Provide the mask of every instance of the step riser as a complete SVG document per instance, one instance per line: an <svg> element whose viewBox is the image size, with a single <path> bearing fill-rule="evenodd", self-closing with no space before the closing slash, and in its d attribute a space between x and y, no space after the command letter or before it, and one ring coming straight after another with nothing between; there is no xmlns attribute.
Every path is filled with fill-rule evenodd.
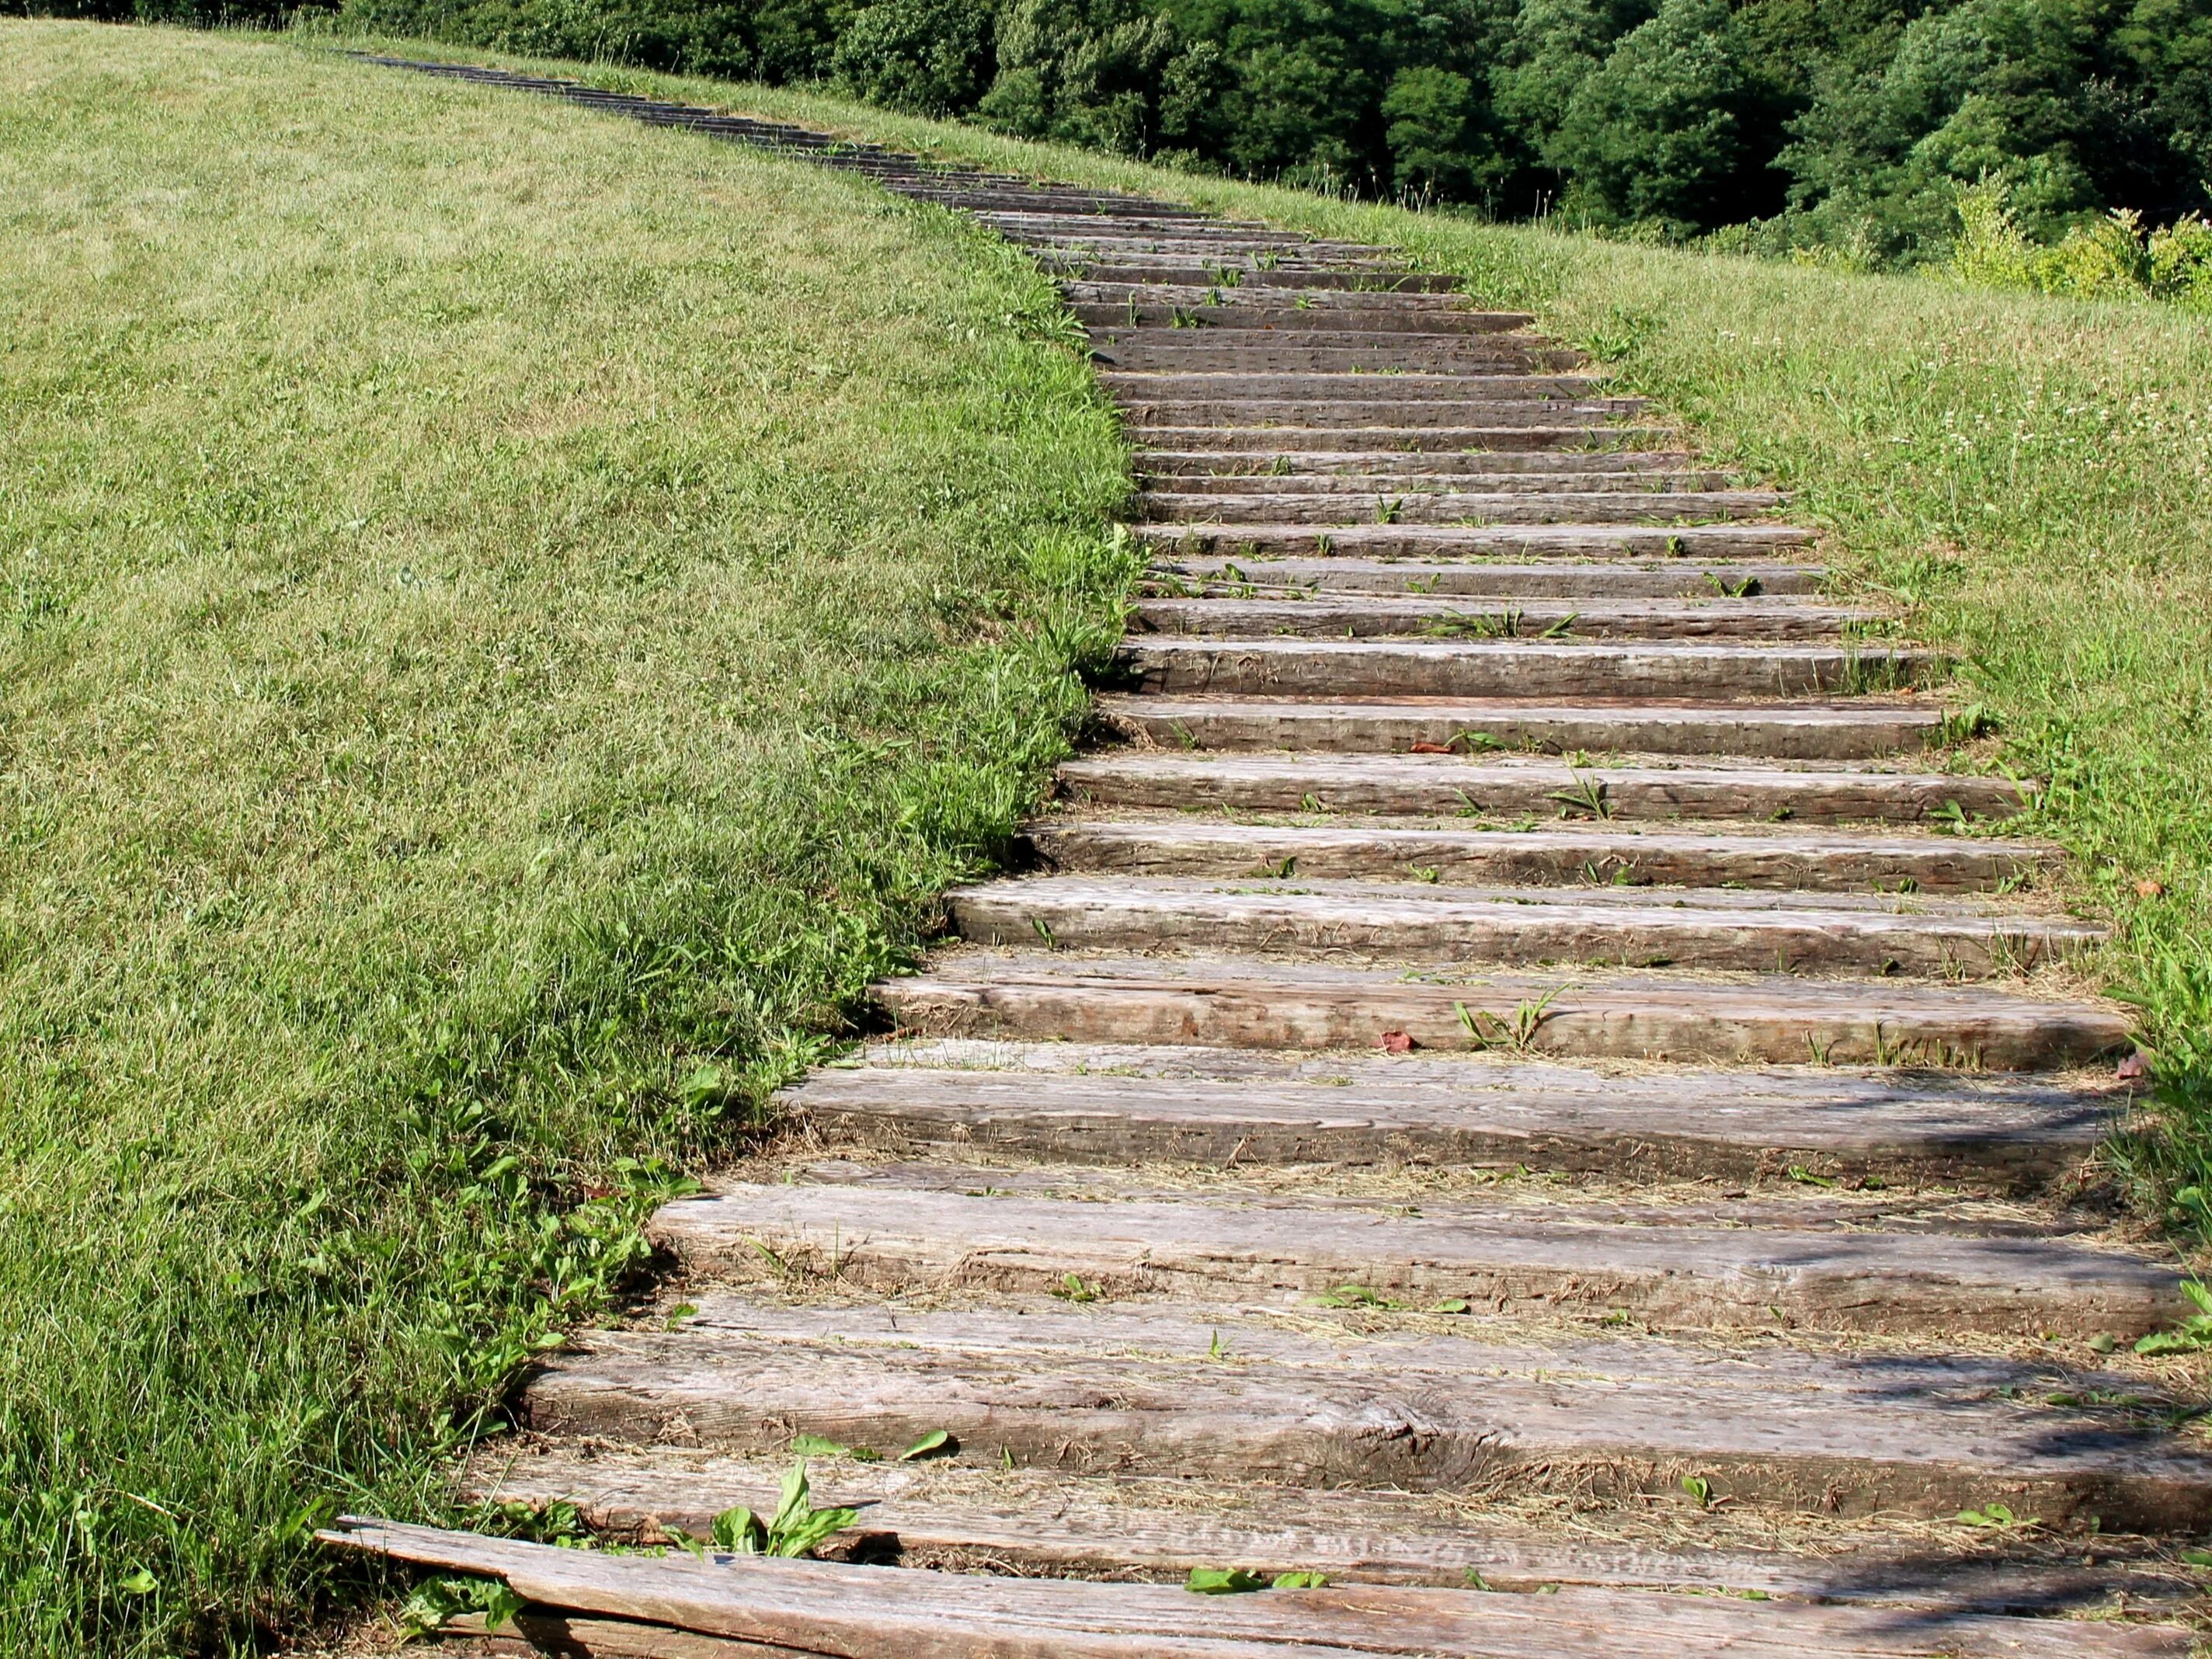
<svg viewBox="0 0 2212 1659"><path fill-rule="evenodd" d="M1710 472L1535 471L1439 473L1246 472L1242 474L1188 473L1149 468L1140 459L1137 471L1152 496L1203 499L1265 495L1283 502L1297 496L1359 503L1362 511L1371 511L1378 497L1428 503L1462 495L1486 495L1509 493L1570 498L1629 495L1638 496L1704 495L1729 489L1725 475Z"/></svg>
<svg viewBox="0 0 2212 1659"><path fill-rule="evenodd" d="M1708 1234L1694 1242L1716 1254L1712 1271L1664 1260L1635 1229L1605 1230L1589 1240L1502 1239L1493 1261L1475 1244L1429 1261L1425 1243L1355 1255L1265 1233L1249 1242L1234 1231L1216 1242L1157 1234L1142 1244L1063 1237L1048 1205L1024 1210L1037 1226L1019 1245L915 1233L861 1200L819 1225L775 1213L787 1200L767 1194L741 1241L696 1227L687 1218L699 1205L676 1205L656 1218L652 1238L694 1271L738 1284L780 1284L792 1269L876 1295L939 1294L951 1289L1038 1294L1079 1278L1106 1300L1159 1296L1216 1300L1321 1296L1347 1282L1416 1308L1452 1297L1503 1316L1625 1313L1651 1327L1678 1331L1774 1327L1778 1316L1802 1330L1895 1334L1966 1333L2029 1336L2046 1332L2081 1340L2105 1331L2132 1339L2181 1316L2170 1273L2150 1273L2136 1260L2024 1240L1933 1249L1927 1239L1862 1237L1852 1249L1796 1236L1764 1251ZM2075 1270L2061 1279L2044 1267L2055 1256ZM774 1272L758 1252L764 1244L787 1269ZM1944 1266L1923 1273L1914 1256L1936 1255ZM2082 1269L2102 1268L2111 1278L2100 1285Z"/></svg>
<svg viewBox="0 0 2212 1659"><path fill-rule="evenodd" d="M1429 639L1474 636L1596 640L1818 641L1838 640L1845 624L1865 620L1865 615L1832 608L1752 601L1706 611L1655 614L1583 612L1565 605L1545 605L1492 611L1449 606L1394 608L1384 604L1351 607L1321 597L1272 603L1240 594L1234 598L1170 598L1139 601L1130 615L1130 627L1139 632L1237 638L1288 635L1319 639Z"/></svg>
<svg viewBox="0 0 2212 1659"><path fill-rule="evenodd" d="M1338 449L1296 453L1241 452L1218 448L1183 451L1156 447L1138 452L1133 465L1140 477L1170 477L1213 481L1316 477L1316 488L1376 488L1364 480L1388 475L1419 475L1430 488L1448 488L1459 477L1509 474L1528 477L1531 488L1580 488L1583 476L1644 470L1656 489L1669 471L1687 465L1690 459L1672 452L1609 449L1593 451L1496 451L1477 453L1417 450L1368 451ZM1717 485L1723 475L1705 474Z"/></svg>
<svg viewBox="0 0 2212 1659"><path fill-rule="evenodd" d="M1369 426L1148 425L1131 433L1131 441L1144 449L1194 452L1203 450L1239 454L1256 452L1270 457L1343 451L1390 453L1394 458L1421 453L1449 453L1456 468L1484 454L1545 451L1600 456L1610 466L1623 452L1662 448L1674 434L1662 428L1607 425L1425 427L1396 422Z"/></svg>
<svg viewBox="0 0 2212 1659"><path fill-rule="evenodd" d="M987 945L1035 945L1043 934L1070 950L1219 949L1310 960L1340 953L1430 964L1656 966L1748 972L1898 974L1945 979L2006 975L2086 951L2087 941L2056 940L2009 921L1907 931L1882 927L1863 917L1737 913L1721 916L1597 912L1561 905L1494 906L1439 915L1359 915L1350 906L1310 912L1290 898L1104 908L1002 887L957 891L947 903L953 927L962 939Z"/></svg>
<svg viewBox="0 0 2212 1659"><path fill-rule="evenodd" d="M1071 801L1097 806L1179 810L1196 803L1233 810L1289 812L1309 810L1308 802L1335 812L1451 817L1468 811L1508 818L1528 815L1551 819L1561 811L1560 796L1577 787L1575 774L1542 775L1465 763L1423 779L1355 780L1321 770L1302 776L1292 765L1273 777L1224 775L1147 777L1080 758L1062 767L1060 783ZM1999 779L1905 775L1801 778L1784 774L1740 778L1721 774L1687 777L1660 769L1630 770L1598 769L1580 774L1601 795L1614 822L1660 822L1680 819L1786 821L1800 823L1927 823L1954 804L1970 816L1997 820L2016 815L2021 805L2013 787Z"/></svg>
<svg viewBox="0 0 2212 1659"><path fill-rule="evenodd" d="M877 992L902 1029L926 1036L991 1036L1012 1040L1194 1045L1237 1048L1376 1051L1385 1032L1403 1032L1416 1046L1442 1053L1478 1053L1484 1048L1460 1018L1457 1006L1480 993L1411 984L1365 991L1316 993L1286 985L1193 988L942 984L912 981L889 982ZM1977 1018L1965 1010L1940 1018L1902 1016L1878 1006L1818 1014L1750 1008L1726 1016L1695 1010L1579 1006L1562 999L1528 1038L1528 1053L1553 1057L1735 1064L1911 1065L1969 1070L2032 1071L2089 1063L2125 1042L2124 1024L2061 1011L2035 1024Z"/></svg>
<svg viewBox="0 0 2212 1659"><path fill-rule="evenodd" d="M1441 403L1483 406L1490 404L1555 400L1633 412L1644 407L1644 400L1607 397L1604 377L1583 374L1530 374L1511 372L1442 375L1414 374L1133 371L1103 367L1096 377L1109 393L1126 404L1295 403L1302 407L1370 403L1386 404Z"/></svg>
<svg viewBox="0 0 2212 1659"><path fill-rule="evenodd" d="M1152 428L1261 428L1260 436L1275 435L1276 428L1340 429L1371 434L1377 428L1574 428L1602 438L1619 429L1613 423L1642 411L1636 406L1612 406L1607 402L1472 398L1302 399L1256 398L1248 399L1135 398L1119 399L1125 422L1134 430L1135 441L1158 442Z"/></svg>
<svg viewBox="0 0 2212 1659"><path fill-rule="evenodd" d="M1171 641L1162 638L1127 641L1118 653L1118 664L1144 691L1164 694L1207 693L1258 696L1674 698L1787 697L1911 684L1938 666L1909 653L1871 651L1861 655L1799 647L1794 658L1745 647L1698 655L1591 646L1546 648L1499 641L1487 648L1413 642L1293 647L1261 651L1260 641L1224 643Z"/></svg>
<svg viewBox="0 0 2212 1659"><path fill-rule="evenodd" d="M1390 273L1385 270L1279 268L1264 271L1247 270L1236 273L1244 279L1234 283L1217 282L1215 274L1199 261L1127 263L1097 260L1043 261L1047 270L1065 282L1097 286L1122 285L1146 288L1182 288L1214 295L1232 304L1241 294L1251 304L1259 295L1285 290L1349 292L1377 296L1401 295L1450 295L1458 289L1456 279Z"/></svg>
<svg viewBox="0 0 2212 1659"><path fill-rule="evenodd" d="M1551 525L1474 526L1369 524L1347 526L1166 524L1140 523L1131 527L1136 540L1170 556L1347 556L1365 558L1444 558L1494 553L1547 557L1773 558L1806 543L1806 533L1793 527L1735 525L1659 527Z"/></svg>
<svg viewBox="0 0 2212 1659"><path fill-rule="evenodd" d="M1782 565L1633 564L1625 562L1517 565L1498 562L1385 562L1330 557L1317 559L1155 559L1150 567L1157 595L1264 599L1285 588L1310 589L1318 594L1352 593L1443 599L1714 599L1749 582L1755 597L1814 596L1820 592L1826 573L1820 567Z"/></svg>
<svg viewBox="0 0 2212 1659"><path fill-rule="evenodd" d="M1872 759L1922 749L1941 739L1941 722L1901 709L1893 720L1835 724L1764 717L1757 707L1669 719L1666 710L1567 713L1350 711L1293 704L1266 712L1147 711L1143 697L1116 701L1103 711L1109 726L1168 750L1303 750L1336 754L1407 754L1417 744L1448 745L1474 751L1485 745L1537 752L1738 757L1806 761Z"/></svg>
<svg viewBox="0 0 2212 1659"><path fill-rule="evenodd" d="M1126 329L1120 337L1105 331L1093 331L1093 360L1116 370L1183 374L1226 372L1297 374L1401 372L1486 376L1504 374L1530 375L1581 368L1585 360L1569 351L1489 351L1476 348L1403 349L1384 343L1284 347L1269 349L1192 349L1131 339ZM1188 333L1194 331L1170 330L1154 333Z"/></svg>
<svg viewBox="0 0 2212 1659"><path fill-rule="evenodd" d="M1024 849L1040 866L1056 872L1236 878L1292 860L1296 875L1317 879L1379 878L1475 884L1582 885L1610 883L1811 891L1898 891L1904 882L1923 892L1978 892L2053 872L2057 856L1980 849L1971 841L1933 837L1926 848L1824 846L1814 851L1763 850L1754 845L1653 846L1654 838L1626 836L1586 838L1558 847L1525 845L1498 835L1435 833L1414 841L1340 836L1340 844L1319 846L1255 825L1242 832L1233 846L1175 839L1175 825L1160 825L1153 836L1115 834L1102 827L1067 823L1032 826L1024 837Z"/></svg>
<svg viewBox="0 0 2212 1659"><path fill-rule="evenodd" d="M1647 526L1655 520L1698 526L1760 518L1781 505L1778 498L1739 499L1719 492L1650 492L1466 494L1409 495L1383 497L1346 492L1237 495L1152 490L1139 499L1145 518L1150 521L1274 526L1294 524L1337 528L1393 524L1440 526L1470 524L1613 525Z"/></svg>

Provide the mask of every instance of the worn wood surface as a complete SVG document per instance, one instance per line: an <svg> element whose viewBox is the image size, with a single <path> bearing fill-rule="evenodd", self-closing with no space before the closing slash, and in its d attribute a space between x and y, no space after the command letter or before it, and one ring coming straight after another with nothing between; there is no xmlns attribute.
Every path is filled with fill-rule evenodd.
<svg viewBox="0 0 2212 1659"><path fill-rule="evenodd" d="M1413 827L1395 823L1317 825L1248 824L1186 820L1099 820L1064 816L1032 822L1022 834L1031 856L1053 871L1242 877L1261 872L1335 879L1375 877L1452 884L1587 884L1616 883L1698 887L1735 886L1794 890L1978 891L2056 872L2063 855L2048 844L1987 838L1914 836L1845 831L1779 833L1747 828L1731 832L1613 829L1607 821L1521 831L1443 824ZM1546 805L1577 787L1570 781Z"/></svg>
<svg viewBox="0 0 2212 1659"><path fill-rule="evenodd" d="M2065 1086L2001 1074L1986 1079L1807 1067L1717 1073L1683 1068L1645 1074L1486 1054L1301 1057L1247 1050L1066 1042L1027 1044L957 1040L873 1045L864 1065L820 1069L781 1097L826 1135L902 1151L950 1148L1102 1164L1188 1161L1220 1170L1273 1164L1425 1164L1742 1179L1801 1168L1830 1178L1966 1182L2008 1191L2034 1191L2078 1164L2130 1100L2124 1088Z"/></svg>
<svg viewBox="0 0 2212 1659"><path fill-rule="evenodd" d="M1365 557L1419 557L1486 553L1531 556L1582 557L1613 556L1769 558L1806 542L1805 532L1787 527L1744 524L1659 526L1346 524L1225 524L1211 521L1135 524L1131 531L1139 542L1170 553L1236 553L1243 550L1285 555L1341 552Z"/></svg>
<svg viewBox="0 0 2212 1659"><path fill-rule="evenodd" d="M2134 1338L2185 1314L2176 1263L2057 1239L1946 1237L1867 1231L1835 1234L1746 1226L1632 1224L1577 1206L1427 1201L1413 1215L1396 1206L1320 1206L1249 1196L1162 1194L1085 1188L1079 1200L877 1184L732 1183L663 1207L653 1221L653 1239L685 1259L755 1277L777 1278L759 1246L856 1287L1047 1290L1073 1275L1107 1295L1245 1296L1275 1291L1325 1293L1346 1282L1416 1307L1455 1298L1493 1310L1620 1312L1663 1327L1773 1326L1778 1317L1806 1329L1930 1334L1972 1331Z"/></svg>
<svg viewBox="0 0 2212 1659"><path fill-rule="evenodd" d="M923 974L882 982L877 994L903 1027L931 1034L996 1034L1018 1038L1269 1048L1376 1049L1389 1032L1428 1048L1455 1052L1487 1046L1458 1012L1467 1007L1482 1029L1518 1026L1522 1007L1537 1012L1524 1044L1533 1054L1700 1062L1954 1065L2012 1071L2088 1062L2127 1045L2131 1021L2118 1009L1963 988L1809 981L1773 975L1708 980L1620 971L1539 975L1409 975L1405 970L1194 955L1185 958L976 953L945 957Z"/></svg>
<svg viewBox="0 0 2212 1659"><path fill-rule="evenodd" d="M1966 1659L2097 1659L2097 1656L2185 1654L2185 1637L2172 1629L2057 1625L1901 1609L1832 1608L1698 1596L1661 1597L1577 1588L1540 1597L1389 1586L1334 1587L1232 1597L1197 1597L1176 1587L936 1573L758 1558L620 1557L349 1517L318 1535L332 1544L439 1568L502 1578L528 1601L848 1659L1315 1659L1358 1653L1498 1659L1656 1659L1723 1650L1751 1659L1948 1656Z"/></svg>
<svg viewBox="0 0 2212 1659"><path fill-rule="evenodd" d="M1324 557L1159 557L1152 561L1146 588L1168 597L1182 591L1229 597L1267 599L1285 588L1304 588L1316 594L1364 593L1509 599L1709 599L1750 582L1763 595L1802 597L1815 593L1826 572L1819 566L1747 562L1717 563L1618 558L1528 563L1480 559L1407 561L1331 556Z"/></svg>
<svg viewBox="0 0 2212 1659"><path fill-rule="evenodd" d="M1470 488L1433 493L1317 495L1302 491L1273 492L1250 480L1241 492L1152 489L1141 503L1147 517L1156 520L1201 520L1218 524L1340 524L1361 521L1398 524L1650 524L1655 521L1705 522L1753 518L1771 511L1779 499L1771 492L1709 490L1686 492L1477 491Z"/></svg>
<svg viewBox="0 0 2212 1659"><path fill-rule="evenodd" d="M2023 804L2024 790L2009 778L1850 766L1778 766L1753 763L1684 764L1655 757L1636 764L1571 765L1555 760L1489 754L1293 753L1199 753L1150 748L1078 757L1060 769L1060 787L1075 801L1101 805L1176 809L1201 799L1218 808L1266 811L1316 811L1432 817L1470 813L1509 818L1525 814L1555 819L1566 807L1560 798L1595 793L1614 822L1721 819L1799 823L1922 823L1954 807L1968 818L1999 819L2014 815Z"/></svg>
<svg viewBox="0 0 2212 1659"><path fill-rule="evenodd" d="M1874 612L1783 599L1747 599L1741 600L1528 598L1485 608L1462 599L1341 594L1281 597L1234 595L1147 597L1134 605L1130 620L1138 631L1240 639L1285 635L1334 640L1397 636L1470 640L1633 638L1674 641L1705 640L1834 641L1846 629L1879 620Z"/></svg>

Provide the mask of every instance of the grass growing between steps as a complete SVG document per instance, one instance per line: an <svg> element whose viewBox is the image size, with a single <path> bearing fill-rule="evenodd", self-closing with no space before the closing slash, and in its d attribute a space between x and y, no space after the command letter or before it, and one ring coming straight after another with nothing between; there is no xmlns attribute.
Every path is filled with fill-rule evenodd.
<svg viewBox="0 0 2212 1659"><path fill-rule="evenodd" d="M1954 700L1984 711L1996 733L1974 760L2051 781L2045 806L2021 829L2056 837L2080 856L2081 881L2070 897L2119 929L2100 968L2114 991L2140 1003L2167 1109L2165 1125L2116 1149L2148 1205L2202 1186L2170 1218L2212 1231L2212 319L2151 305L2062 301L1612 243L1218 180L887 113L803 93L599 68L569 70L599 83L734 107L958 160L1189 200L1231 214L1397 246L1425 268L1462 273L1479 301L1521 309L1613 365L1627 388L1654 395L1709 455L1796 493L1790 516L1825 529L1844 588L1905 603L1913 635L1954 650L1963 666Z"/></svg>
<svg viewBox="0 0 2212 1659"><path fill-rule="evenodd" d="M310 1613L325 1565L303 1534L333 1504L423 1516L441 1506L440 1457L532 1350L597 1308L637 1255L639 1219L674 1167L708 1156L875 972L913 950L939 889L988 861L1081 716L1079 667L1115 638L1127 562L1104 528L1125 488L1119 435L1027 261L966 225L825 172L501 94L424 82L258 39L0 21L0 1652L119 1655L230 1650Z"/></svg>

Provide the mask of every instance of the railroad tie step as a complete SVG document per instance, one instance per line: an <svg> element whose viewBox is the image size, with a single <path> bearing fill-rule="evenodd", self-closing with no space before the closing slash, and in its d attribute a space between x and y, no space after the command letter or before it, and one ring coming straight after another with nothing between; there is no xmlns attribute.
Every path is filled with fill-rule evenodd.
<svg viewBox="0 0 2212 1659"><path fill-rule="evenodd" d="M1766 491L1474 491L1351 494L1339 492L1227 493L1152 489L1140 496L1139 505L1147 520L1214 524L1316 524L1319 525L1526 523L1654 525L1695 523L1761 518L1777 509L1784 498Z"/></svg>
<svg viewBox="0 0 2212 1659"><path fill-rule="evenodd" d="M1839 640L1846 632L1868 632L1888 626L1881 611L1765 595L1730 599L1708 594L1679 600L1635 599L1518 599L1486 609L1470 605L1463 596L1380 597L1338 592L1325 597L1317 592L1290 597L1162 596L1141 598L1130 611L1129 623L1136 632L1238 639L1291 636L1307 638L1551 639L1629 638L1677 642L1723 639L1784 641Z"/></svg>
<svg viewBox="0 0 2212 1659"><path fill-rule="evenodd" d="M1141 586L1159 597L1274 598L1288 588L1318 594L1369 593L1450 599L1713 599L1818 595L1826 574L1822 566L1753 561L1612 558L1518 562L1507 559L1388 558L1265 556L1247 554L1235 556L1155 557Z"/></svg>
<svg viewBox="0 0 2212 1659"><path fill-rule="evenodd" d="M927 1036L1285 1049L1413 1050L1729 1065L1878 1065L2017 1072L2087 1065L2130 1047L2131 1019L2115 1006L1970 985L1936 985L1900 979L1822 980L1768 973L1698 975L1600 967L1522 972L1455 964L1382 965L1238 956L1214 949L1176 954L971 950L945 952L918 975L879 981L873 994L902 1030Z"/></svg>
<svg viewBox="0 0 2212 1659"><path fill-rule="evenodd" d="M1879 1183L1887 1195L1911 1183L1959 1183L1999 1194L2033 1194L2071 1176L2130 1101L2118 1085L1807 1066L1730 1071L1572 1064L1512 1053L1509 1042L1488 1051L1301 1054L1191 1046L956 1038L878 1041L851 1062L817 1071L782 1094L779 1104L822 1136L910 1156L933 1153L1107 1165L1164 1163L1230 1171L1282 1165L1530 1170L1639 1179Z"/></svg>
<svg viewBox="0 0 2212 1659"><path fill-rule="evenodd" d="M1960 828L2016 815L2029 797L2026 785L2003 777L1881 769L1871 764L1793 767L1746 762L1686 764L1661 755L1590 763L1490 753L1178 752L1144 749L1088 754L1064 763L1058 774L1061 791L1080 805L1184 810L1200 803L1217 811L1364 814L1502 819L1583 817L1591 823L1708 819L1802 823L1942 822ZM1977 857L1968 839L1957 855L1970 861Z"/></svg>
<svg viewBox="0 0 2212 1659"><path fill-rule="evenodd" d="M1619 555L1701 558L1771 558L1810 543L1808 533L1794 526L1761 524L1679 525L1358 524L1325 526L1302 523L1188 522L1134 524L1131 532L1141 544L1172 556L1255 553L1415 557L1485 553L1579 558Z"/></svg>

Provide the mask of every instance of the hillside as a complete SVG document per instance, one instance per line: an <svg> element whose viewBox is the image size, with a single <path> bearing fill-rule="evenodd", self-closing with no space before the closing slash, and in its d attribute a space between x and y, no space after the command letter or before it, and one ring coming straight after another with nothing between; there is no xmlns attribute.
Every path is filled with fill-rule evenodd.
<svg viewBox="0 0 2212 1659"><path fill-rule="evenodd" d="M1104 520L1126 490L1114 427L1025 259L967 228L803 167L395 76L272 40L1 22L0 430L0 1649L10 1654L214 1650L308 1617L328 1574L304 1534L338 1502L440 1512L440 1454L559 1324L590 1313L634 1260L643 1203L738 1132L756 1091L836 1029L844 1000L919 936L935 892L998 846L1083 705L1069 664L1113 617Z"/></svg>

